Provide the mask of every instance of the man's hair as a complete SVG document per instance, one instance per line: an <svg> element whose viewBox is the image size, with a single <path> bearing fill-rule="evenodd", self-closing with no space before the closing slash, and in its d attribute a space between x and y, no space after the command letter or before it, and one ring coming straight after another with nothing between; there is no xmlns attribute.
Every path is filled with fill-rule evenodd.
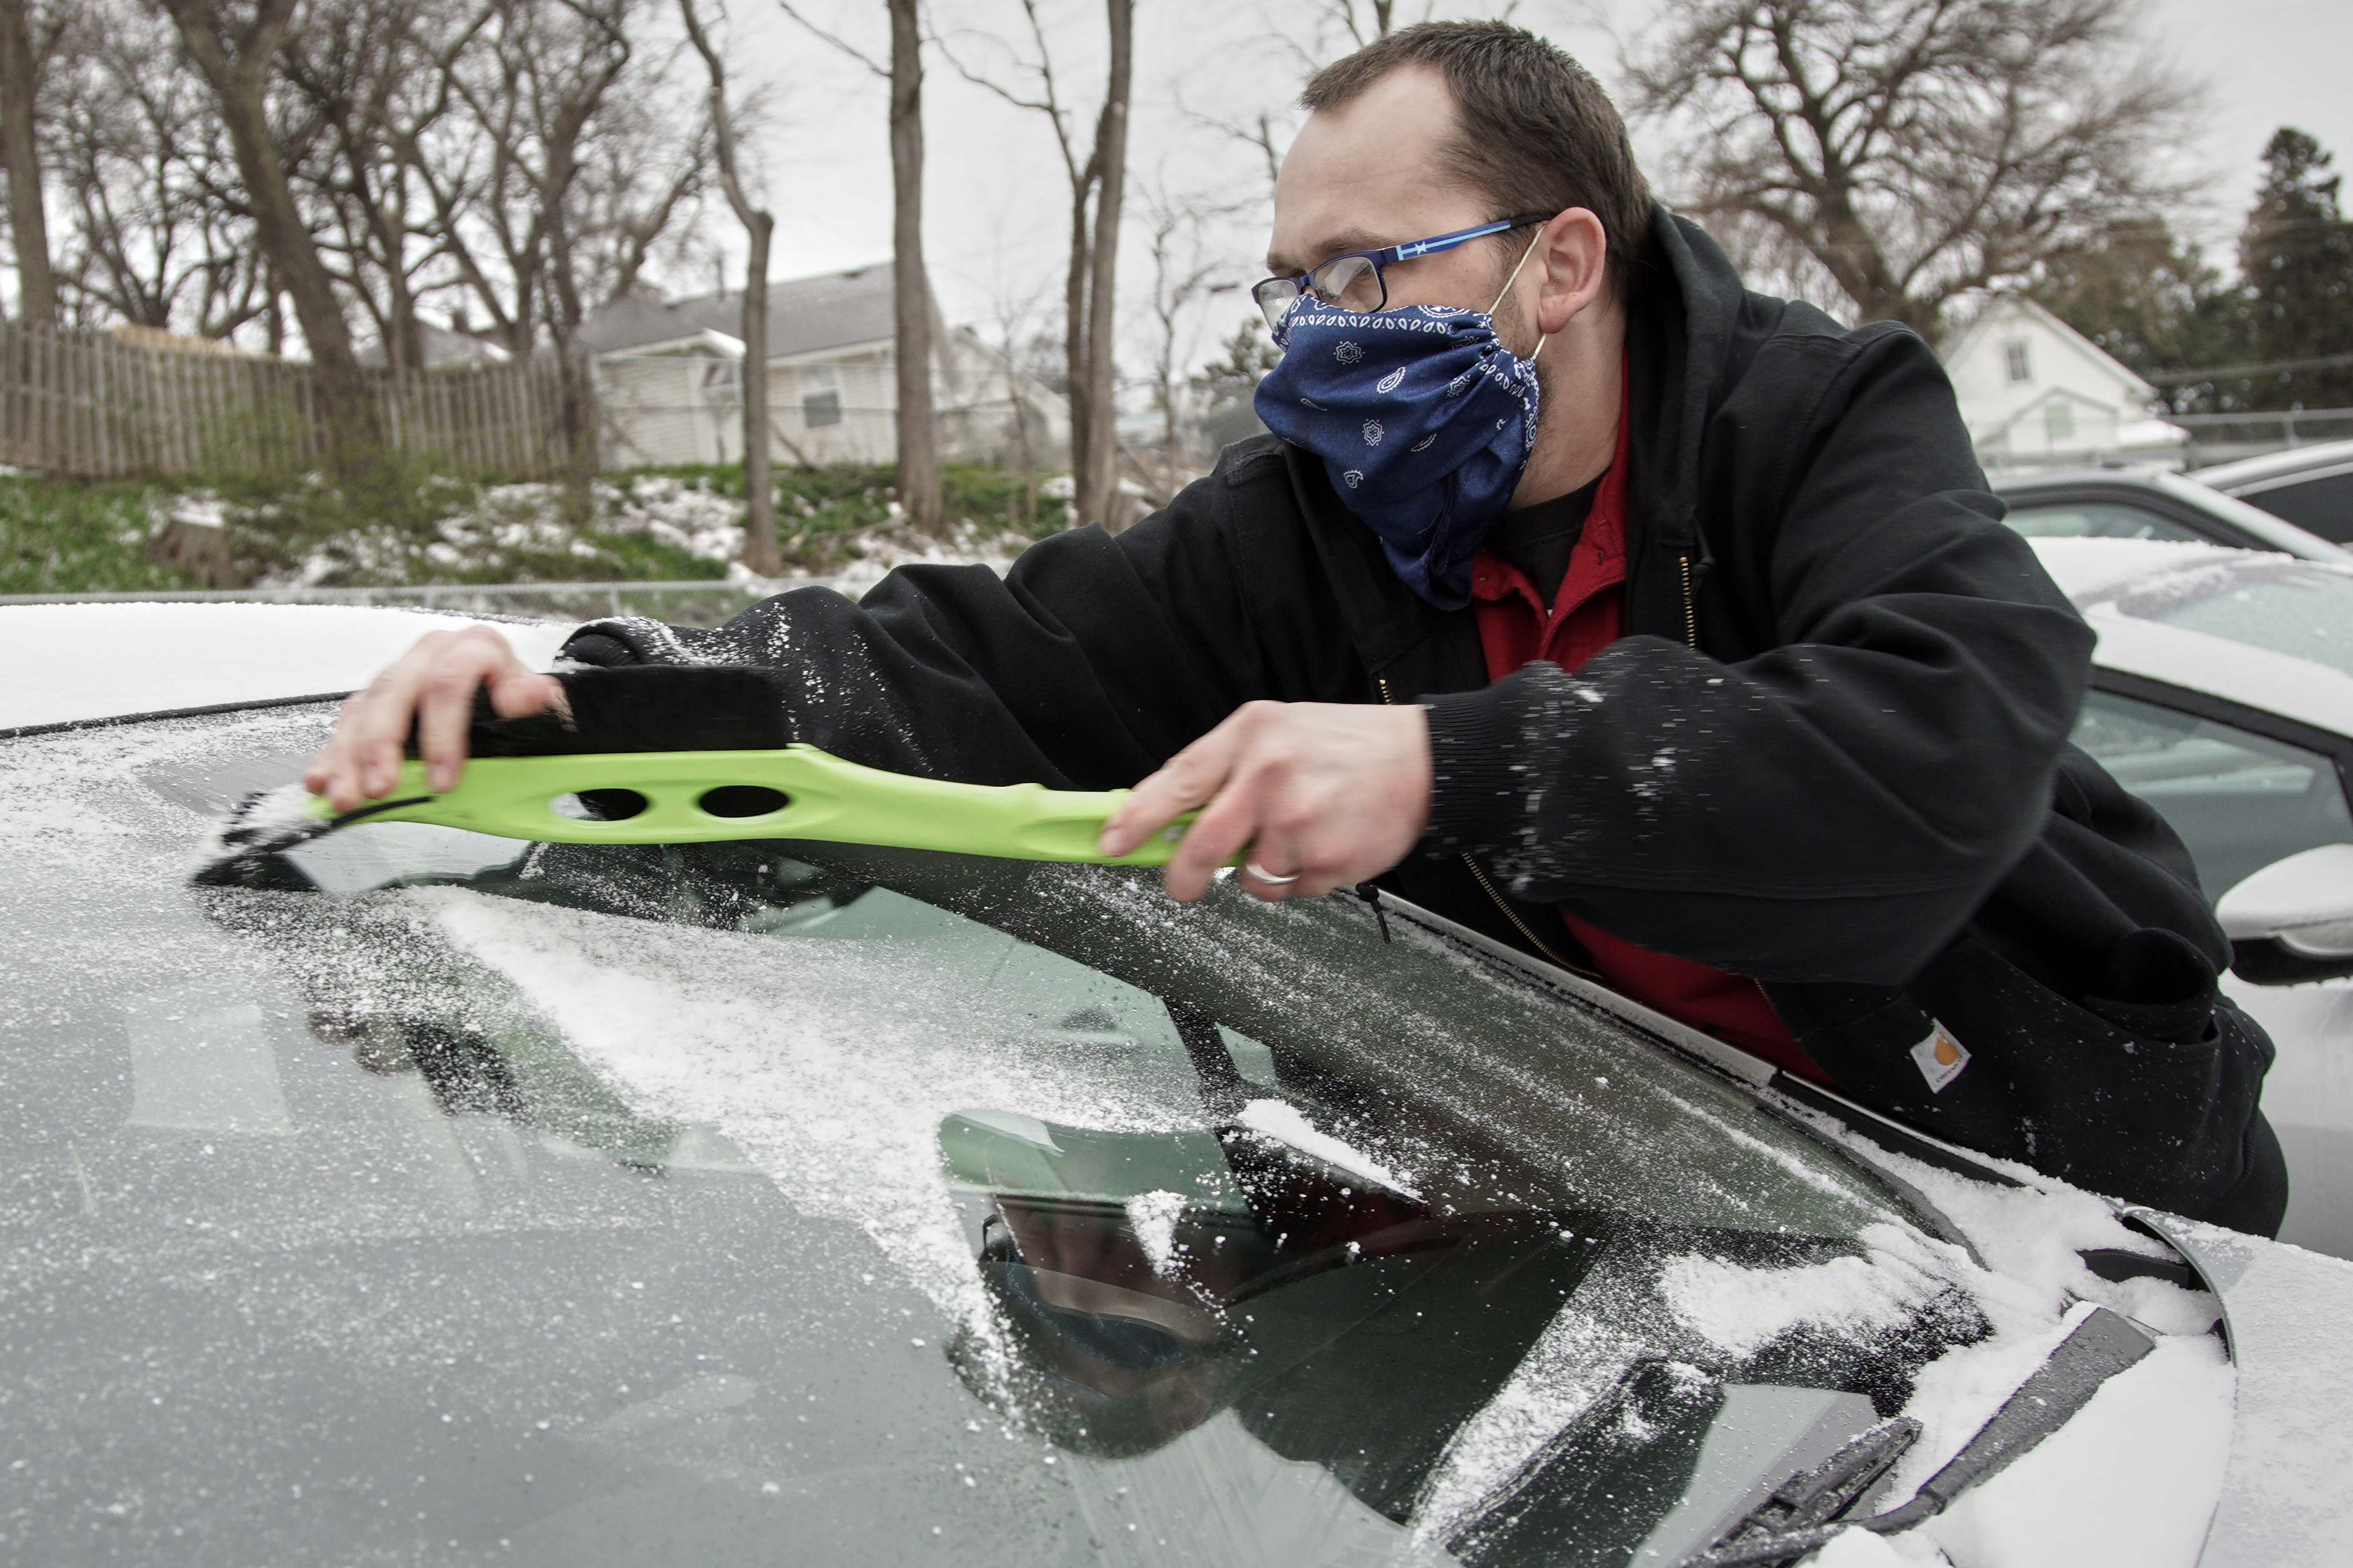
<svg viewBox="0 0 2353 1568"><path fill-rule="evenodd" d="M1568 54L1525 30L1500 21L1423 23L1398 30L1319 70L1305 86L1300 104L1311 111L1345 105L1396 69L1419 63L1440 70L1458 108L1455 133L1439 153L1448 172L1487 196L1500 216L1557 213L1577 205L1592 210L1605 229L1612 293L1626 298L1650 256L1651 191L1634 159L1623 121L1596 79Z"/></svg>

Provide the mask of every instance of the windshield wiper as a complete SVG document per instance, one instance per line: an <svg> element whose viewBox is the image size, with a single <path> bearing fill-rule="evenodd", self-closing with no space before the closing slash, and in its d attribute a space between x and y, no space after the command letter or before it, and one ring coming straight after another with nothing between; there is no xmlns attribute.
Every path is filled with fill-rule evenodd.
<svg viewBox="0 0 2353 1568"><path fill-rule="evenodd" d="M1922 1484L1909 1502L1863 1521L1837 1517L1909 1447L1920 1431L1919 1423L1900 1417L1862 1433L1820 1466L1793 1477L1704 1552L1685 1559L1683 1568L1756 1568L1789 1563L1824 1545L1847 1527L1888 1535L1913 1528L1944 1510L1967 1490L1995 1475L2068 1422L2107 1381L2140 1360L2155 1347L2148 1334L2106 1308L2096 1308L1949 1461Z"/></svg>

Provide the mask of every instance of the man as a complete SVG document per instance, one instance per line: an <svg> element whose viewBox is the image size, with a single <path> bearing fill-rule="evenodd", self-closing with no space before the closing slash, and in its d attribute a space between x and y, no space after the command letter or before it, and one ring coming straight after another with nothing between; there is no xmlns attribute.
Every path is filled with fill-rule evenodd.
<svg viewBox="0 0 2353 1568"><path fill-rule="evenodd" d="M2284 1167L2254 1105L2271 1047L2214 986L2230 953L2174 836L2065 741L2084 689L2091 637L1988 494L1942 370L1921 340L1890 322L1847 330L1813 309L1751 294L1702 230L1652 205L1613 107L1576 62L1520 29L1488 22L1405 28L1318 74L1277 187L1271 269L1257 295L1288 349L1258 396L1273 436L1236 447L1169 507L1117 538L1087 528L1037 544L1001 583L983 568L906 568L855 605L821 589L780 595L710 634L623 619L583 627L566 648L582 664L754 662L786 676L798 737L873 764L981 782L1137 788L1103 836L1118 854L1183 810L1201 808L1165 879L1173 897L1200 897L1214 868L1247 848L1242 887L1264 899L1313 895L1367 879L1938 1134L2118 1195L2269 1233L2284 1209ZM411 720L438 788L457 776L476 685L510 717L544 709L560 689L482 631L431 637L352 701L310 778L343 807L388 789Z"/></svg>

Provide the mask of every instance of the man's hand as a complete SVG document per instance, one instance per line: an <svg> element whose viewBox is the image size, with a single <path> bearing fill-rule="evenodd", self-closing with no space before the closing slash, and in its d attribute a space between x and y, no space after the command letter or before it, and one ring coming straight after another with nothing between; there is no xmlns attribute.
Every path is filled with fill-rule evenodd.
<svg viewBox="0 0 2353 1568"><path fill-rule="evenodd" d="M553 676L532 671L518 659L505 638L489 626L429 633L364 689L346 700L331 741L311 762L302 782L312 793L326 795L338 813L352 810L364 800L385 795L396 785L406 742L415 720L431 789L440 793L454 786L463 767L475 689L487 684L495 712L511 719L536 713L561 700L562 689Z"/></svg>
<svg viewBox="0 0 2353 1568"><path fill-rule="evenodd" d="M1186 901L1202 897L1215 870L1247 846L1250 852L1242 885L1262 900L1315 896L1375 877L1402 859L1419 837L1428 815L1432 776L1426 713L1422 708L1258 701L1247 704L1144 781L1106 823L1099 842L1106 855L1127 854L1182 811L1204 806L1163 872L1168 895Z"/></svg>

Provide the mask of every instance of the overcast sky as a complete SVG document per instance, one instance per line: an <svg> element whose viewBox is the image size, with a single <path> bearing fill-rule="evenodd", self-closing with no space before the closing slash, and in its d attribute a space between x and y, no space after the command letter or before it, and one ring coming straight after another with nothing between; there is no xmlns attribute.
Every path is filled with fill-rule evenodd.
<svg viewBox="0 0 2353 1568"><path fill-rule="evenodd" d="M1206 121L1247 121L1261 111L1283 113L1310 58L1331 58L1350 46L1310 0L1139 0L1129 225L1123 248L1123 302L1144 303L1152 270L1139 220L1150 192L1235 211L1198 230L1221 279L1244 286L1261 272L1267 179L1259 154ZM929 155L925 241L935 289L948 320L994 329L1022 306L1056 310L1068 232L1068 184L1044 116L1013 108L935 59L925 88ZM782 279L889 259L891 185L882 82L787 20L771 0L731 0L733 67L771 91L776 126L761 142L762 170L777 222L773 275ZM2192 156L2216 178L2210 204L2183 224L2227 267L2263 143L2280 123L2297 124L2353 164L2353 6L2341 0L2147 0L2151 45L2210 84L2212 103ZM1656 0L1523 0L1510 14L1574 52L1615 89L1620 37L1640 32ZM1079 104L1082 134L1091 134L1103 58L1102 6L1088 0L1041 0L1066 97ZM1018 80L993 37L1013 36L1021 16L1015 0L934 0L958 56L1011 85ZM883 7L873 0L803 0L801 13L881 55ZM1250 312L1240 289L1218 296L1193 321L1185 357L1195 360ZM723 206L705 222L713 237L737 240ZM676 279L685 291L705 291L708 280Z"/></svg>

